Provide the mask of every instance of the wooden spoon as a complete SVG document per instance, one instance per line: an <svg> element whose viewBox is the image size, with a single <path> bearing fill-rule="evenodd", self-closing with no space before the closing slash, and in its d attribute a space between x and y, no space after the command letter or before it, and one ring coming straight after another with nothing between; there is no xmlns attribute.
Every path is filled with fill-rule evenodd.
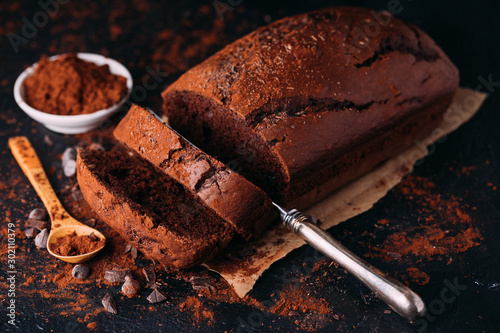
<svg viewBox="0 0 500 333"><path fill-rule="evenodd" d="M72 256L65 256L57 254L53 251L58 247L58 239L67 235L74 233L78 236L88 236L93 233L99 240L105 240L105 236L100 232L93 228L81 223L69 215L62 205L50 184L42 165L34 149L29 141L26 137L21 136L9 138L8 144L14 156L24 173L28 178L44 204L49 214L52 223L47 242L47 248L49 253L55 257L70 263L80 263L88 260L94 257L104 246L88 253Z"/></svg>

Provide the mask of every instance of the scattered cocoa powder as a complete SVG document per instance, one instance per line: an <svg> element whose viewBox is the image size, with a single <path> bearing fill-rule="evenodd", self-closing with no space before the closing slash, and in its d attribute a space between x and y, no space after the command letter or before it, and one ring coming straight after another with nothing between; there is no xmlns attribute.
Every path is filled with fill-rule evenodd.
<svg viewBox="0 0 500 333"><path fill-rule="evenodd" d="M108 65L99 66L81 59L75 54L67 54L49 62L46 56L42 56L33 74L24 81L25 97L28 104L36 109L50 114L69 115L87 114L111 107L123 98L127 92L127 82L126 78L111 73Z"/></svg>
<svg viewBox="0 0 500 333"><path fill-rule="evenodd" d="M52 249L54 253L64 256L74 256L92 252L102 247L105 243L105 239L100 239L96 237L92 237L88 235L77 235L76 232L73 232L57 239L58 246Z"/></svg>
<svg viewBox="0 0 500 333"><path fill-rule="evenodd" d="M407 273L408 273L412 280L420 285L424 285L428 283L430 280L430 276L424 272L415 267L411 267L407 269Z"/></svg>
<svg viewBox="0 0 500 333"><path fill-rule="evenodd" d="M470 248L478 245L483 238L474 225L474 221L467 211L471 208L452 195L441 193L434 183L422 177L410 176L397 186L397 192L405 198L416 200L419 205L417 210L419 214L418 220L413 227L390 234L381 246L372 248L366 256L379 257L387 261L399 260L411 256L418 262L427 261L439 256L446 257L456 253L464 252Z"/></svg>
<svg viewBox="0 0 500 333"><path fill-rule="evenodd" d="M279 300L268 310L273 313L285 316L289 316L296 312L297 314L304 313L313 313L325 315L330 313L330 307L328 303L325 299L320 299L316 298L311 295L307 295L307 291L299 287L292 288L288 287L280 294Z"/></svg>
<svg viewBox="0 0 500 333"><path fill-rule="evenodd" d="M386 225L390 222L386 219L382 219L377 222L382 225Z"/></svg>
<svg viewBox="0 0 500 333"><path fill-rule="evenodd" d="M183 312L188 310L188 311L192 312L194 318L196 322L205 321L209 325L213 324L214 313L210 310L204 306L203 302L197 297L189 296L179 305L179 309Z"/></svg>

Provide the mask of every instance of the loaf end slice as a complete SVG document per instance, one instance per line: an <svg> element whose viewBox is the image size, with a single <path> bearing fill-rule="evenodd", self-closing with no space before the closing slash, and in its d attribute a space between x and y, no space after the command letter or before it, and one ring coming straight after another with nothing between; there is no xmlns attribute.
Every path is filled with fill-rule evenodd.
<svg viewBox="0 0 500 333"><path fill-rule="evenodd" d="M118 232L125 240L144 254L167 267L186 268L200 264L211 258L228 244L234 234L234 228L215 214L181 185L156 169L139 156L131 152L104 152L86 149L78 151L77 164L77 177L79 185L85 199L100 218Z"/></svg>

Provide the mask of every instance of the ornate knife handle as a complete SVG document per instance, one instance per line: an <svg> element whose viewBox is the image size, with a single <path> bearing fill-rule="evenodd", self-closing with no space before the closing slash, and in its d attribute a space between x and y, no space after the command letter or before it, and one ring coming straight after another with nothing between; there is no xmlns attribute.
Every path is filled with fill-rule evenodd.
<svg viewBox="0 0 500 333"><path fill-rule="evenodd" d="M426 310L425 304L418 294L400 282L388 276L373 266L372 266L357 256L319 227L310 221L308 217L294 209L288 211L273 203L276 208L280 211L280 215L284 225L292 232L301 236L307 243L333 260L361 281L396 312L408 320L412 321L425 314Z"/></svg>

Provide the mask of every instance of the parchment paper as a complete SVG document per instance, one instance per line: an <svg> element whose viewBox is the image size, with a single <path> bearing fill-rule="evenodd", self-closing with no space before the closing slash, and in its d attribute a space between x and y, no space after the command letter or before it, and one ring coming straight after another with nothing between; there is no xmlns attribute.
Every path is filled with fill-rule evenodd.
<svg viewBox="0 0 500 333"><path fill-rule="evenodd" d="M406 174L410 173L415 163L420 159L428 154L428 147L452 132L470 119L479 109L486 97L486 94L468 89L460 88L457 92L452 103L446 112L442 123L426 138L415 142L415 144L399 155L394 157L367 174L337 191L308 209L304 213L317 217L321 222L321 228L327 229L364 212L368 210L392 188L399 183ZM244 297L253 287L259 277L272 264L305 243L300 237L288 231L280 224L276 224L263 233L259 238L238 249L238 253L246 253L250 255L236 256L230 255L217 259L205 264L206 267L218 273L232 286L239 297ZM231 249L226 253L234 253Z"/></svg>

